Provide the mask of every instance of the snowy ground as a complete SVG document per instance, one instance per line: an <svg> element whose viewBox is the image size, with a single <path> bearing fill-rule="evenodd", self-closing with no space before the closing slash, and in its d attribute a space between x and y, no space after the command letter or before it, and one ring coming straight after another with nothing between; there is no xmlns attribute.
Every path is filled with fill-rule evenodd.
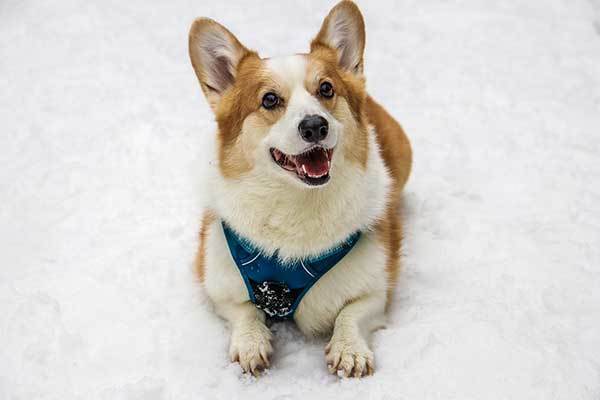
<svg viewBox="0 0 600 400"><path fill-rule="evenodd" d="M214 124L187 58L187 30L194 16L207 15L224 22L249 46L268 56L303 51L333 2L267 2L195 1L33 1L5 0L0 1L0 322L0 399L522 399L600 399L600 3L569 0L528 1L418 0L360 2L367 24L366 69L369 89L404 125L414 145L414 172L406 191L406 232L404 270L386 329L375 334L376 375L360 381L340 380L327 374L323 354L324 340L306 341L292 325L276 325L274 367L260 380L245 377L226 359L227 332L193 279L192 264L203 194L202 177L210 158Z"/></svg>

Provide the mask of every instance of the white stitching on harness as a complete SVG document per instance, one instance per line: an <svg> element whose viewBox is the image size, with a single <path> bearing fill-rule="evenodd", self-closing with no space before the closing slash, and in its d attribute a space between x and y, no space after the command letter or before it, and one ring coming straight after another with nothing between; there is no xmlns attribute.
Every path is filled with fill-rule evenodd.
<svg viewBox="0 0 600 400"><path fill-rule="evenodd" d="M314 278L315 276L314 274L310 272L304 264L305 263L301 260L300 259L301 265L303 268L310 276Z"/></svg>
<svg viewBox="0 0 600 400"><path fill-rule="evenodd" d="M250 260L245 262L240 265L245 266L253 262L259 257L261 253L259 253L261 252L257 253L255 257Z"/></svg>

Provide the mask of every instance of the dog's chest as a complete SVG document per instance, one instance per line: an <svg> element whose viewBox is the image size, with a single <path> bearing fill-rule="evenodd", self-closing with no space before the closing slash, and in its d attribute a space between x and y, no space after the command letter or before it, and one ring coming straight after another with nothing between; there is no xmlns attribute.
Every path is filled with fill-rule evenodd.
<svg viewBox="0 0 600 400"><path fill-rule="evenodd" d="M350 252L314 284L301 300L295 311L294 319L301 330L308 335L317 335L330 331L339 312L346 303L367 293L380 292L384 297L386 288L385 255L383 248L377 241L374 233L366 232ZM244 302L251 300L244 280L232 258L220 223L214 223L207 238L206 255L206 276L204 284L209 295L217 302L223 301Z"/></svg>

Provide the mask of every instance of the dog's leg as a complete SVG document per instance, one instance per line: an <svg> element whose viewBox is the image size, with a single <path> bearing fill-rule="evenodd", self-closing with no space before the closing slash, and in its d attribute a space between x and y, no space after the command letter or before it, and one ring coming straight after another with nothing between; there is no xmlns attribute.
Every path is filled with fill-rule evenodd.
<svg viewBox="0 0 600 400"><path fill-rule="evenodd" d="M265 324L265 313L258 309L250 302L244 303L226 303L216 304L217 312L225 318L229 322L231 329L231 334L229 354L232 362L238 362L244 371L257 375L263 370L269 366L269 357L272 352L271 340L272 335L269 329Z"/></svg>
<svg viewBox="0 0 600 400"><path fill-rule="evenodd" d="M372 374L374 369L374 360L373 353L370 349L368 343L371 334L374 330L383 326L384 322L385 296L371 294L359 298L347 304L340 312L336 318L332 337L325 349L328 367L331 374L340 372L347 377L359 377Z"/></svg>

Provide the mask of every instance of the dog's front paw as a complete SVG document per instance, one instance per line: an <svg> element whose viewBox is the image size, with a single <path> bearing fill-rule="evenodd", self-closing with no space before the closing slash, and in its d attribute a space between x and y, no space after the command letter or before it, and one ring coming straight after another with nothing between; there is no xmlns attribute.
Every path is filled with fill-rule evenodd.
<svg viewBox="0 0 600 400"><path fill-rule="evenodd" d="M361 377L367 375L372 375L374 371L374 358L373 353L369 348L363 338L339 337L334 335L325 349L327 365L330 372L334 374L341 374L346 377Z"/></svg>
<svg viewBox="0 0 600 400"><path fill-rule="evenodd" d="M269 367L269 357L273 350L271 344L271 332L263 323L256 323L247 326L235 328L232 333L229 353L231 361L239 363L244 372L251 373L255 376L259 375L264 369Z"/></svg>

